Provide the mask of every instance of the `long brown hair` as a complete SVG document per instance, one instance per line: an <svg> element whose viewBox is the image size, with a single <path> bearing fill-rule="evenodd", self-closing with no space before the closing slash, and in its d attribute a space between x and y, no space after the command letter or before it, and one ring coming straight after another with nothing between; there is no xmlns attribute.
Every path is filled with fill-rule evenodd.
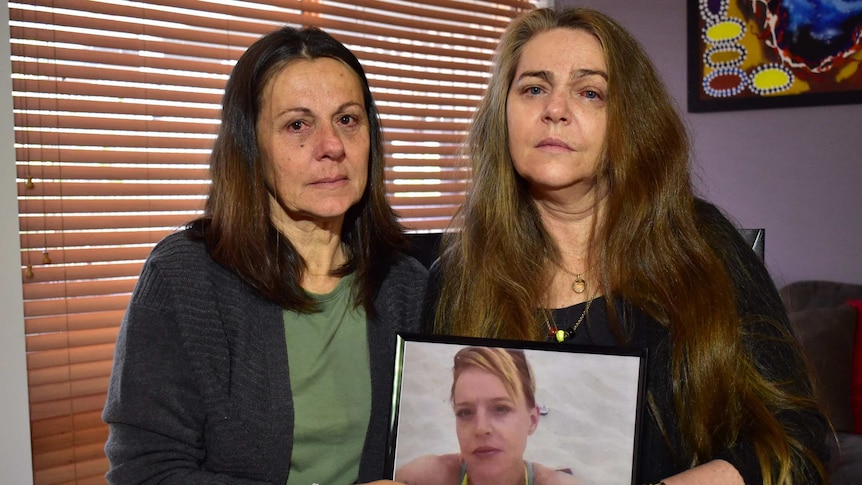
<svg viewBox="0 0 862 485"><path fill-rule="evenodd" d="M385 190L383 141L379 116L363 69L356 57L343 45L324 31L314 28L299 29L284 27L259 39L248 48L234 67L225 89L220 129L210 157L211 185L204 216L191 224L205 240L212 257L218 262L232 269L249 284L269 299L288 309L304 312L314 311L315 303L298 284L306 268L305 263L290 241L279 232L271 222L267 183L267 164L261 155L256 129L264 89L270 80L293 59L333 58L342 62L356 73L362 87L367 118L369 122L370 147L367 185L360 201L347 211L340 238L348 248L348 261L335 272L341 275L356 271L355 300L357 305L362 305L369 316L373 315L373 299L392 262L407 244L403 231L386 199Z"/></svg>
<svg viewBox="0 0 862 485"><path fill-rule="evenodd" d="M466 145L474 180L451 231L444 240L441 288L435 323L436 331L471 336L533 340L544 339L543 318L535 307L544 294L549 263L559 252L548 236L523 179L516 173L508 149L506 99L523 47L534 35L558 28L578 29L593 34L602 44L608 72L607 132L596 175L598 183L607 188L605 219L594 223L592 239L612 327L623 338L613 300L618 298L643 311L670 330L673 402L680 424L685 457L693 465L699 464L744 436L753 441L766 484L799 481L800 463L810 460L822 476L824 472L816 457L774 417L783 410L815 407L808 385L796 396L763 376L740 342L744 327L737 306L735 288L725 262L730 255L716 253L695 211L696 201L690 178L690 150L688 134L656 70L640 44L616 22L594 9L579 8L563 10L537 9L514 21L500 40L487 92L479 106ZM792 337L782 329L782 337L791 343Z"/></svg>

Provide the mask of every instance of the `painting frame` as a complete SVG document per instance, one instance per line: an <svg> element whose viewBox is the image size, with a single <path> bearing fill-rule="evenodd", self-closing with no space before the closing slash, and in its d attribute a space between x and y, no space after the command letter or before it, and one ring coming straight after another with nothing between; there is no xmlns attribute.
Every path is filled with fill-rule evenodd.
<svg viewBox="0 0 862 485"><path fill-rule="evenodd" d="M837 76L835 72L813 73L806 69L790 66L774 51L773 58L769 58L770 48L762 31L750 32L757 23L754 18L746 17L741 19L733 15L734 9L743 10L742 4L757 4L759 8L766 8L758 2L751 0L692 0L686 3L687 45L687 99L688 111L694 113L741 110L839 105L862 103L862 51L857 41L851 60L840 59L845 63L843 70L853 72L851 78L838 82L829 82L828 76ZM715 43L707 44L705 29L729 19L739 23L742 33L739 42ZM730 59L727 65L708 61L712 56L708 53L719 51L725 56L735 48L739 49L741 57L750 59L735 67ZM775 70L769 75L788 76L785 84L777 83L784 91L774 90L758 83L756 78L770 69ZM765 53L760 65L752 68L750 50ZM720 84L721 89L705 91L719 77L733 80L735 75L739 84L724 80ZM714 6L721 5L721 14L703 13L707 3ZM750 48L755 37L761 50ZM731 11L726 20L720 16ZM862 30L862 18L856 27ZM704 18L710 16L709 22Z"/></svg>
<svg viewBox="0 0 862 485"><path fill-rule="evenodd" d="M396 358L386 462L386 477L394 478L398 468L421 456L459 452L459 445L455 429L455 419L449 394L451 388L453 357L458 350L467 347L482 347L523 350L536 379L536 402L544 412L534 433L529 438L523 458L572 474L581 483L607 484L636 483L639 476L639 443L644 411L647 350L642 348L624 348L426 335L402 333L397 336ZM560 369L578 369L578 372L560 372Z"/></svg>

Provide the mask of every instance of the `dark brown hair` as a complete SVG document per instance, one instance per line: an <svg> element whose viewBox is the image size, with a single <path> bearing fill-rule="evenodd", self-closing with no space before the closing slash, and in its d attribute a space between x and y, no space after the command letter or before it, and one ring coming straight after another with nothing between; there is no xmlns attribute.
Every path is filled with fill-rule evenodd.
<svg viewBox="0 0 862 485"><path fill-rule="evenodd" d="M267 185L267 165L258 147L257 122L261 109L262 93L269 81L291 61L298 59L332 58L342 62L356 73L362 87L369 128L370 147L367 185L360 201L347 211L341 233L342 242L348 247L348 261L335 273L341 275L356 271L355 302L363 307L369 316L373 315L373 299L392 262L406 245L406 239L385 194L383 141L379 116L363 69L356 57L346 47L324 31L314 28L299 29L284 27L255 41L239 59L230 76L224 94L220 128L210 159L212 182L203 217L191 224L205 240L211 255L217 262L234 270L241 278L268 298L285 308L303 312L314 311L315 305L298 283L306 268L305 263L289 240L274 227L271 221Z"/></svg>
<svg viewBox="0 0 862 485"><path fill-rule="evenodd" d="M742 345L743 322L737 307L735 287L726 264L728 255L718 255L710 244L713 239L698 217L690 172L689 136L656 70L641 46L625 29L604 14L584 7L564 10L536 9L513 21L500 40L487 92L477 111L466 145L474 180L449 235L444 240L440 294L435 323L437 332L471 336L531 340L544 340L543 317L535 307L543 298L550 263L558 258L558 250L546 232L523 179L516 172L509 152L505 101L525 43L540 33L559 28L582 30L596 36L602 47L608 71L606 138L596 172L597 183L607 188L605 220L594 222L590 257L597 263L613 331L622 339L626 338L612 303L617 297L648 314L670 330L673 401L682 435L684 460L699 465L740 438L740 429L753 442L766 483L790 483L807 473L800 464L810 462L823 475L818 459L775 417L787 410L807 412L815 407L809 387L792 392L764 376ZM780 337L792 346L792 337L783 329Z"/></svg>

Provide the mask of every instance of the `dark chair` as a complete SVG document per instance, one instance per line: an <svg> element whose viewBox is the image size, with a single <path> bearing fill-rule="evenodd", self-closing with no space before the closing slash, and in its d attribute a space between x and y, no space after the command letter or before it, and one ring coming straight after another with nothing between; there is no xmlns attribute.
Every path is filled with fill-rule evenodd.
<svg viewBox="0 0 862 485"><path fill-rule="evenodd" d="M738 230L743 238L763 262L765 255L765 228L750 229L744 228Z"/></svg>
<svg viewBox="0 0 862 485"><path fill-rule="evenodd" d="M439 255L439 247L442 233L438 232L432 232L430 233L409 233L408 236L411 244L408 253L428 268L429 268Z"/></svg>
<svg viewBox="0 0 862 485"><path fill-rule="evenodd" d="M439 246L442 233L438 232L433 232L429 233L409 233L408 236L411 242L411 246L408 253L417 258L424 266L429 267L436 260L439 254ZM751 229L738 229L742 237L759 257L763 262L765 251L765 229L761 228Z"/></svg>

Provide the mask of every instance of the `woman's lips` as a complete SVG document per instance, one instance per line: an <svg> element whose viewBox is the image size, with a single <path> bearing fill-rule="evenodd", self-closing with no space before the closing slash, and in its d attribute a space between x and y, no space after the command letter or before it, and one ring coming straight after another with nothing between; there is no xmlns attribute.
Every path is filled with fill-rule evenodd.
<svg viewBox="0 0 862 485"><path fill-rule="evenodd" d="M535 147L539 148L560 151L572 151L572 148L567 144L561 140L554 138L547 138L540 141Z"/></svg>
<svg viewBox="0 0 862 485"><path fill-rule="evenodd" d="M474 449L473 454L479 457L488 457L501 452L501 450L493 447L486 446L482 446Z"/></svg>
<svg viewBox="0 0 862 485"><path fill-rule="evenodd" d="M336 177L329 177L321 179L316 180L310 184L315 186L322 187L338 187L348 182L348 178L343 176L338 176Z"/></svg>

